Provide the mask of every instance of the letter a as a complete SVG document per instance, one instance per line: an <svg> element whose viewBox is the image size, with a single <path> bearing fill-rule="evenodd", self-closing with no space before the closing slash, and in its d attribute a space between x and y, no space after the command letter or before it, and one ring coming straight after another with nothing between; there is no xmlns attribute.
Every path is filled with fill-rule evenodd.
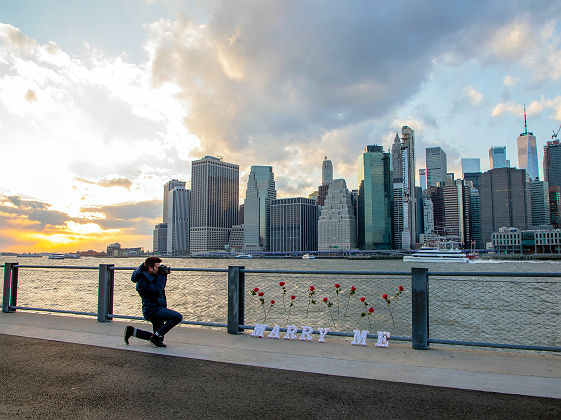
<svg viewBox="0 0 561 420"><path fill-rule="evenodd" d="M280 330L280 326L279 325L275 325L271 332L268 336L268 338L271 338L280 339L280 335L279 334Z"/></svg>
<svg viewBox="0 0 561 420"><path fill-rule="evenodd" d="M367 346L366 339L369 332L368 330L363 330L361 331L357 330L353 330L354 336L353 340L351 344L356 345L360 345Z"/></svg>
<svg viewBox="0 0 561 420"><path fill-rule="evenodd" d="M255 326L253 332L249 335L256 337L262 338L264 335L265 329L266 331L267 324L255 324Z"/></svg>

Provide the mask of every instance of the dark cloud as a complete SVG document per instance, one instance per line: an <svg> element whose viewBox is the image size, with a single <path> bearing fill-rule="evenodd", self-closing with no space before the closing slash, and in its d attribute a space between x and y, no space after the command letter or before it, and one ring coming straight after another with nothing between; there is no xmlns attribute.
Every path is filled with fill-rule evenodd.
<svg viewBox="0 0 561 420"><path fill-rule="evenodd" d="M121 178L105 179L97 181L94 181L78 177L73 178L77 181L93 185L96 185L107 188L116 187L120 187L124 188L128 190L132 185L132 181L127 178Z"/></svg>
<svg viewBox="0 0 561 420"><path fill-rule="evenodd" d="M72 220L66 213L49 209L51 205L43 202L23 199L17 196L0 196L0 227L6 224L11 220L25 220L29 221L29 228L39 231L45 229L46 226L64 226L66 222Z"/></svg>
<svg viewBox="0 0 561 420"><path fill-rule="evenodd" d="M87 207L81 208L82 212L102 213L108 221L112 221L111 223L118 221L133 221L139 219L152 219L156 218L162 214L162 202L157 200L156 200L133 203L126 203L114 205ZM102 221L98 220L95 222L101 225Z"/></svg>
<svg viewBox="0 0 561 420"><path fill-rule="evenodd" d="M186 123L189 129L202 140L201 155L218 153L243 166L248 166L258 158L270 163L287 159L287 147L300 145L312 139L319 140L324 133L371 121L387 130L387 115L398 106L407 102L431 72L435 58L450 51L465 60L501 25L510 21L516 13L525 13L534 2L522 2L515 8L505 8L503 4L482 1L414 3L401 1L383 3L366 1L358 2L283 1L249 2L240 7L235 2L219 1L209 8L210 18L203 27L184 19L181 23L161 22L152 26L152 37L156 45L153 57L153 82L157 85L170 81L178 85L187 108ZM357 156L366 140L356 137L346 154ZM436 124L427 113L420 109L427 124Z"/></svg>

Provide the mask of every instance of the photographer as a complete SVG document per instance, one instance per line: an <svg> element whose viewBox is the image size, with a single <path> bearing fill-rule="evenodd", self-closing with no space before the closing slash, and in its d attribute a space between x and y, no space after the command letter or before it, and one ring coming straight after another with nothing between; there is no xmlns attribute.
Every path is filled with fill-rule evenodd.
<svg viewBox="0 0 561 420"><path fill-rule="evenodd" d="M146 261L135 270L131 277L131 281L136 283L136 289L142 300L142 310L144 318L153 324L153 334L130 326L125 327L124 339L127 346L131 336L150 341L154 347L167 347L163 342L166 333L182 321L182 315L175 311L168 309L165 292L167 277L170 272L170 268L161 264L162 260L157 257L148 257Z"/></svg>

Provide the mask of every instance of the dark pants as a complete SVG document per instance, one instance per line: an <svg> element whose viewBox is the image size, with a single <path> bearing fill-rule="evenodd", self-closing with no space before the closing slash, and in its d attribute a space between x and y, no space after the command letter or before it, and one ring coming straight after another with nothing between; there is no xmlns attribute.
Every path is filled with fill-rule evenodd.
<svg viewBox="0 0 561 420"><path fill-rule="evenodd" d="M162 337L174 327L182 321L183 317L179 312L171 310L172 309L163 308L152 314L148 320L153 324L153 332L156 333ZM137 328L135 336L141 339L148 340L152 334L146 331L141 330Z"/></svg>

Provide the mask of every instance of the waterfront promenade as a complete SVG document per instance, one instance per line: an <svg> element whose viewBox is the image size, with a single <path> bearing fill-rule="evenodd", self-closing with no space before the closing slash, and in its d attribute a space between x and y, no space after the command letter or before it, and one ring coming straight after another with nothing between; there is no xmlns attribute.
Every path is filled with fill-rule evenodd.
<svg viewBox="0 0 561 420"><path fill-rule="evenodd" d="M366 347L353 346L342 337L327 337L326 343L262 339L251 337L248 332L241 335L228 335L225 330L179 326L166 337L168 349L155 349L146 342L132 338L129 347L122 342L123 322L99 323L93 319L18 312L0 315L1 380L0 391L0 417L9 417L167 417L248 418L325 417L474 417L558 418L561 414L561 355L529 352L506 352L433 346L427 351L412 350L409 343L391 343L389 348L376 348L373 341Z"/></svg>

